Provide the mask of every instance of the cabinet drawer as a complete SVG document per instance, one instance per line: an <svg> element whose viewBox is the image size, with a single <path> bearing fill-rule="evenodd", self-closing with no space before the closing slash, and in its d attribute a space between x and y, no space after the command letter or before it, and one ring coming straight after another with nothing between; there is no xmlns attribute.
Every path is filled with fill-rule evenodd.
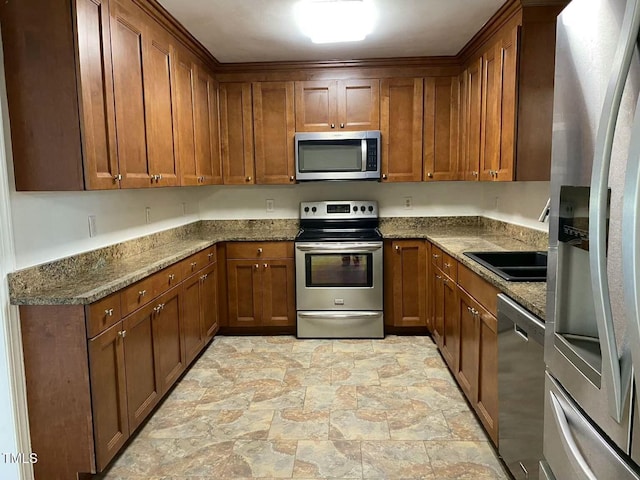
<svg viewBox="0 0 640 480"><path fill-rule="evenodd" d="M443 263L443 254L442 250L434 245L433 244L431 251L431 260L432 264L442 269Z"/></svg>
<svg viewBox="0 0 640 480"><path fill-rule="evenodd" d="M458 284L492 314L492 315L497 316L497 296L499 290L463 265L458 265Z"/></svg>
<svg viewBox="0 0 640 480"><path fill-rule="evenodd" d="M293 242L238 242L227 244L227 259L249 259L272 258L293 258L294 252Z"/></svg>
<svg viewBox="0 0 640 480"><path fill-rule="evenodd" d="M166 268L159 272L153 274L153 297L155 297L162 294L171 288L179 284L183 279L182 269L180 262Z"/></svg>
<svg viewBox="0 0 640 480"><path fill-rule="evenodd" d="M217 262L217 249L215 244L185 259L180 263L183 277L184 279L213 263Z"/></svg>
<svg viewBox="0 0 640 480"><path fill-rule="evenodd" d="M121 304L120 293L118 292L102 299L85 307L87 323L87 337L90 338L94 337L111 326L117 323L121 318Z"/></svg>
<svg viewBox="0 0 640 480"><path fill-rule="evenodd" d="M457 273L458 263L453 257L443 252L441 257L442 261L442 265L441 269L449 278L455 282L457 281Z"/></svg>
<svg viewBox="0 0 640 480"><path fill-rule="evenodd" d="M151 301L154 297L154 284L156 281L154 274L122 290L121 299L122 311L122 315L125 316Z"/></svg>

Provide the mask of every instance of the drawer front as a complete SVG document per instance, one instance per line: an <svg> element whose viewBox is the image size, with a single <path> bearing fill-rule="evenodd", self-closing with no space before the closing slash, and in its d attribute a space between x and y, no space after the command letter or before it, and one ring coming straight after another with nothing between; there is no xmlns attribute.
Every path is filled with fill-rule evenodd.
<svg viewBox="0 0 640 480"><path fill-rule="evenodd" d="M189 277L208 265L210 262L210 258L214 258L208 256L210 252L203 250L185 259L181 262L181 266L183 278L185 279Z"/></svg>
<svg viewBox="0 0 640 480"><path fill-rule="evenodd" d="M153 275L154 282L153 287L153 297L157 297L180 283L183 279L183 274L181 264L177 263L158 272Z"/></svg>
<svg viewBox="0 0 640 480"><path fill-rule="evenodd" d="M432 264L438 267L438 268L442 269L443 263L443 254L442 250L434 245L431 250L431 258Z"/></svg>
<svg viewBox="0 0 640 480"><path fill-rule="evenodd" d="M441 269L449 278L455 282L457 282L457 276L458 262L452 257L446 253L442 252L442 265Z"/></svg>
<svg viewBox="0 0 640 480"><path fill-rule="evenodd" d="M116 323L122 318L120 293L118 292L96 302L86 307L87 331L88 338L94 337Z"/></svg>
<svg viewBox="0 0 640 480"><path fill-rule="evenodd" d="M213 263L216 263L217 259L217 249L216 245L214 245L204 250L206 257L207 265L209 265Z"/></svg>
<svg viewBox="0 0 640 480"><path fill-rule="evenodd" d="M293 242L236 242L232 243L228 243L226 249L228 259L250 259L273 258L293 258L294 254L294 249Z"/></svg>
<svg viewBox="0 0 640 480"><path fill-rule="evenodd" d="M155 277L152 275L124 289L121 295L122 315L125 316L151 301L155 297L154 289Z"/></svg>
<svg viewBox="0 0 640 480"><path fill-rule="evenodd" d="M458 265L458 278L457 283L493 315L497 317L497 296L499 290L463 265Z"/></svg>

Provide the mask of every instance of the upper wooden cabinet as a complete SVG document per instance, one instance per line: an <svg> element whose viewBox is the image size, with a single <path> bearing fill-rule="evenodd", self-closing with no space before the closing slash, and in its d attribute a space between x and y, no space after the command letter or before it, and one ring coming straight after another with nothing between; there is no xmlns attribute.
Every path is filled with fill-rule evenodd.
<svg viewBox="0 0 640 480"><path fill-rule="evenodd" d="M398 78L396 79L382 79L381 84L381 107L382 159L381 172L383 181L398 182L421 181L423 177L422 141L423 133L423 78Z"/></svg>
<svg viewBox="0 0 640 480"><path fill-rule="evenodd" d="M348 80L328 80L295 82L295 107L296 131L303 132L308 131L359 130L378 130L380 126L380 120L379 79L352 79Z"/></svg>
<svg viewBox="0 0 640 480"><path fill-rule="evenodd" d="M458 144L459 138L458 134L459 84L457 77L432 77L424 79L424 118L423 153L424 181L443 180L458 180Z"/></svg>
<svg viewBox="0 0 640 480"><path fill-rule="evenodd" d="M294 135L295 131L294 94L294 82L258 82L252 84L253 96L253 124L255 152L255 164L256 184L280 184L295 183Z"/></svg>
<svg viewBox="0 0 640 480"><path fill-rule="evenodd" d="M223 179L225 184L255 184L254 161L254 149L251 83L220 83L220 90L221 153L223 169Z"/></svg>

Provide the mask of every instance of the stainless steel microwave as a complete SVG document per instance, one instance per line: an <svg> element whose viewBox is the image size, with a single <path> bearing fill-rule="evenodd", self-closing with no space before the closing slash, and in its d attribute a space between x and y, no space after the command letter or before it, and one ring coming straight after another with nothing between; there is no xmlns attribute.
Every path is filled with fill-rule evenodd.
<svg viewBox="0 0 640 480"><path fill-rule="evenodd" d="M380 131L360 131L356 132L329 132L295 133L295 148L296 180L301 181L336 180L380 180L380 166L381 138Z"/></svg>

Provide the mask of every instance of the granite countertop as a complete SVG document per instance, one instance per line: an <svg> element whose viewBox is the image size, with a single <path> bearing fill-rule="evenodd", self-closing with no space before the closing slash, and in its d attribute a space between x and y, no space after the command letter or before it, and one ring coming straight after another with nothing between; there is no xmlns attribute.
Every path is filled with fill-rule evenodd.
<svg viewBox="0 0 640 480"><path fill-rule="evenodd" d="M107 247L12 273L9 277L11 303L15 305L82 305L94 302L218 242L229 241L292 241L298 231L298 220L240 220L236 221L205 221ZM545 318L546 282L507 282L462 254L466 251L545 250L546 236L542 233L476 217L432 217L428 218L381 218L380 230L385 239L425 238L429 240L539 317Z"/></svg>

